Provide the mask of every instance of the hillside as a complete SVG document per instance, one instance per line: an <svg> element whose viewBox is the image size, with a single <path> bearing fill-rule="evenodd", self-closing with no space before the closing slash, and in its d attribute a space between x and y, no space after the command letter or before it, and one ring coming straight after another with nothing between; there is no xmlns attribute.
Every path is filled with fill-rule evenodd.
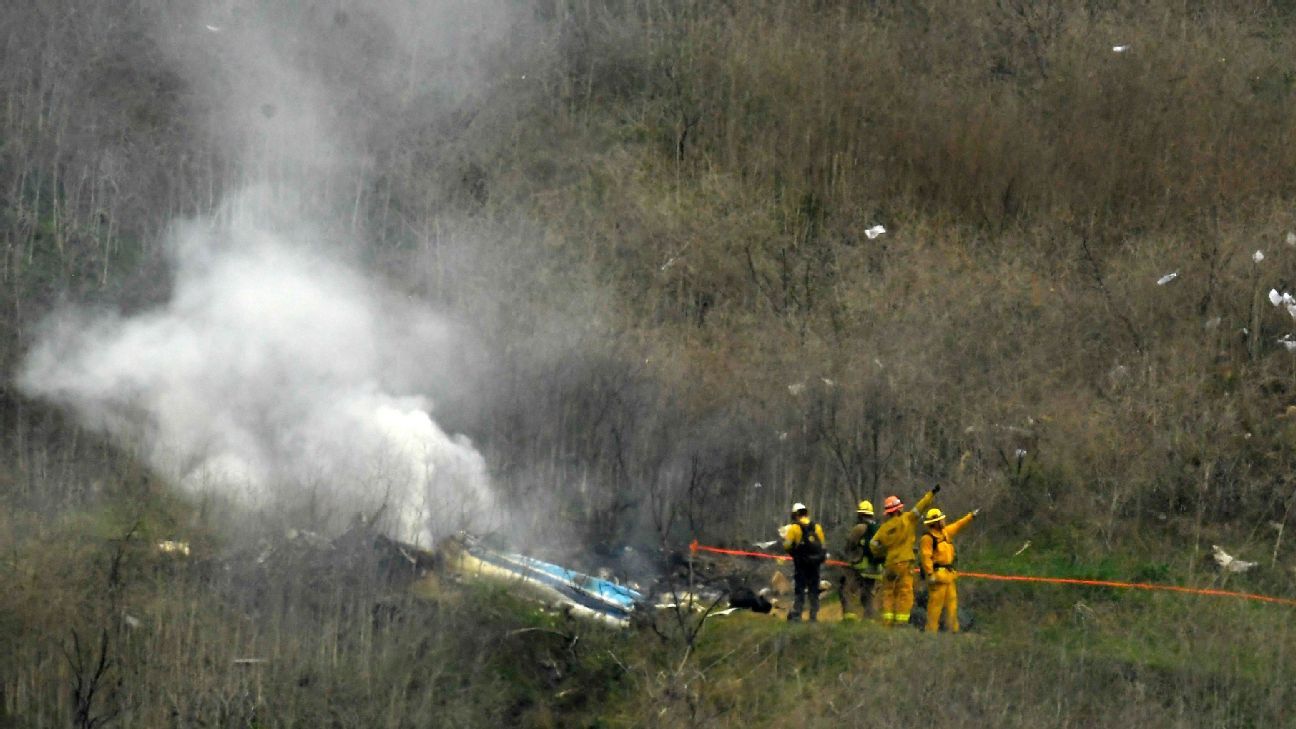
<svg viewBox="0 0 1296 729"><path fill-rule="evenodd" d="M921 642L860 626L796 632L753 618L708 624L694 650L681 635L545 624L507 595L451 590L428 603L351 564L317 574L241 575L253 546L289 531L337 535L359 522L423 545L465 526L555 558L602 564L623 554L769 539L793 501L805 501L838 542L858 501L942 485L946 510L984 509L959 558L1002 571L1218 586L1296 597L1289 525L1296 502L1296 314L1270 300L1296 288L1296 19L1284 2L921 2L616 0L45 1L0 9L0 295L0 630L0 726L99 725L283 726L772 724L803 703L811 724L849 723L863 702L880 718L930 716L955 725L1087 725L1136 721L1153 726L1282 725L1293 642L1288 608L1210 599L969 583L982 626L965 640ZM112 688L87 699L75 683L105 654ZM272 663L229 674L231 645L273 651ZM1260 567L1224 578L1209 559L1213 543ZM163 538L191 542L196 558L172 563L147 548ZM371 619L378 597L405 617L381 628ZM905 702L885 702L890 683L909 686ZM122 628L123 612L148 628Z"/></svg>

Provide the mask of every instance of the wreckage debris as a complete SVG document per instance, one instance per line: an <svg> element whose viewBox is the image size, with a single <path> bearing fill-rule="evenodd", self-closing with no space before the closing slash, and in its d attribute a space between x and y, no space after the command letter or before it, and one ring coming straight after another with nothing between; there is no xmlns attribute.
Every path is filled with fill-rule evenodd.
<svg viewBox="0 0 1296 729"><path fill-rule="evenodd" d="M546 602L563 606L574 615L591 619L618 627L626 627L638 607L645 602L644 594L623 585L518 554L498 552L487 548L470 536L462 535L443 544L441 551L449 556L450 566L461 574L519 584Z"/></svg>
<svg viewBox="0 0 1296 729"><path fill-rule="evenodd" d="M1258 563L1240 560L1227 553L1219 545L1212 545L1212 555L1215 562L1223 571L1231 573L1244 573L1256 567Z"/></svg>
<svg viewBox="0 0 1296 729"><path fill-rule="evenodd" d="M166 554L189 557L191 552L189 542L170 540L161 540L156 543L155 547L157 551Z"/></svg>

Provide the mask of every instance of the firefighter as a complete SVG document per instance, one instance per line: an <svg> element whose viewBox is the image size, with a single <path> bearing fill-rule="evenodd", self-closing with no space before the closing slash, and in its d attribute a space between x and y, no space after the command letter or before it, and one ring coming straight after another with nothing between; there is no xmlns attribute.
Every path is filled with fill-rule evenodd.
<svg viewBox="0 0 1296 729"><path fill-rule="evenodd" d="M955 563L955 548L952 540L979 512L978 508L947 526L945 514L938 508L931 508L926 514L924 521L926 531L919 540L922 574L926 577L928 592L926 631L931 633L938 632L942 611L946 616L946 624L951 633L959 632Z"/></svg>
<svg viewBox="0 0 1296 729"><path fill-rule="evenodd" d="M869 543L871 553L884 561L883 572L879 588L881 592L881 618L883 625L890 627L907 624L914 601L913 583L914 543L921 513L931 505L940 486L936 485L920 499L912 510L905 511L903 502L895 495L888 496L883 504L887 518Z"/></svg>
<svg viewBox="0 0 1296 729"><path fill-rule="evenodd" d="M866 499L857 504L857 523L848 534L843 552L847 566L843 568L839 586L839 592L844 620L855 620L864 615L877 613L877 580L881 573L882 561L872 555L869 545L878 528L872 503ZM862 615L853 614L851 603L858 600Z"/></svg>
<svg viewBox="0 0 1296 729"><path fill-rule="evenodd" d="M793 607L788 616L788 621L800 621L806 597L809 596L809 622L816 622L819 609L820 568L826 557L824 533L821 526L810 519L807 507L801 503L795 503L792 508L792 522L785 528L783 546L793 560L795 596Z"/></svg>

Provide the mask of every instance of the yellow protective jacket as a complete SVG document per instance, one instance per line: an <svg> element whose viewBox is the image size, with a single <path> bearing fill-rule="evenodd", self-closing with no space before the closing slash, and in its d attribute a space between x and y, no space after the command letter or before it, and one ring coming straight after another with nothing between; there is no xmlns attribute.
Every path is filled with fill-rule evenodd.
<svg viewBox="0 0 1296 729"><path fill-rule="evenodd" d="M913 509L887 519L880 527L869 544L870 550L877 558L884 558L884 562L887 568L897 564L914 562L913 549L921 514L930 506L934 499L934 493L929 491L920 499Z"/></svg>
<svg viewBox="0 0 1296 729"><path fill-rule="evenodd" d="M973 514L969 513L963 517L947 525L942 529L934 529L928 528L926 532L919 540L920 558L924 574L930 577L934 575L937 568L943 567L947 569L952 569L956 558L955 548L952 539L973 519Z"/></svg>
<svg viewBox="0 0 1296 729"><path fill-rule="evenodd" d="M790 553L802 542L803 532L802 527L809 525L811 520L808 517L789 524L785 532L783 547L786 552ZM815 523L815 533L821 546L825 548L825 537L821 525Z"/></svg>

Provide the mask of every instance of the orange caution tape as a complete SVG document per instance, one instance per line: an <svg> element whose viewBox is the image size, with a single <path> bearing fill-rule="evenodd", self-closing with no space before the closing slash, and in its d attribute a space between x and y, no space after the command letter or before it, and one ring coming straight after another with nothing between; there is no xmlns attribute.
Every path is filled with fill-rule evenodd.
<svg viewBox="0 0 1296 729"><path fill-rule="evenodd" d="M1195 588L1173 585L1089 579L995 574L978 572L958 571L958 577L1001 581L1075 585L1171 592L1210 596L1230 597L1292 606L1296 606L1296 599L1252 593L1205 588ZM690 545L690 551L694 553L701 551L719 554L788 561L792 557L750 551L725 549L703 545L694 540ZM826 564L845 567L850 565L838 560L828 560Z"/></svg>
<svg viewBox="0 0 1296 729"><path fill-rule="evenodd" d="M695 538L690 545L690 551L694 553L701 551L734 556L740 556L788 561L792 559L789 555L775 555L759 552L726 549L708 546L699 544ZM827 560L825 564L844 567L849 566L847 563L839 560Z"/></svg>

